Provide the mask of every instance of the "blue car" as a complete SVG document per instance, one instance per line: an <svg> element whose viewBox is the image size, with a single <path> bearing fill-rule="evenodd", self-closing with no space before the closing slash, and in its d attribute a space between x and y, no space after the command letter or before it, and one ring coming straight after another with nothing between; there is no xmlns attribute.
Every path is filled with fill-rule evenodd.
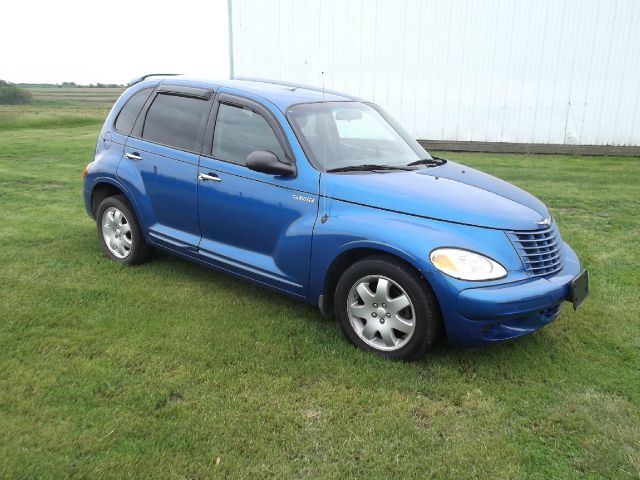
<svg viewBox="0 0 640 480"><path fill-rule="evenodd" d="M562 239L549 210L540 200L511 184L455 162L432 156L377 105L348 95L298 85L248 79L205 81L179 76L146 76L133 83L115 103L100 133L94 159L84 171L84 202L89 215L96 220L99 243L110 260L129 265L144 262L152 246L268 287L318 306L323 314L334 314L348 340L362 349L394 359L418 359L444 336L451 345L471 347L512 339L533 332L557 318L565 300L577 307L588 294L588 277L573 250Z"/></svg>

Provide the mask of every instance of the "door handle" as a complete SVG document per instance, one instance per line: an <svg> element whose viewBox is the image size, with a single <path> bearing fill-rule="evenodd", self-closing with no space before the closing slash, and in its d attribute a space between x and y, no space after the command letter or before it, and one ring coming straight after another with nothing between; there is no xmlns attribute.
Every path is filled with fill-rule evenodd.
<svg viewBox="0 0 640 480"><path fill-rule="evenodd" d="M143 159L142 158L140 154L136 152L129 152L125 153L126 158L130 160L134 160L138 161Z"/></svg>
<svg viewBox="0 0 640 480"><path fill-rule="evenodd" d="M198 179L202 181L208 181L221 182L222 180L220 177L215 174L209 174L201 173L198 175Z"/></svg>

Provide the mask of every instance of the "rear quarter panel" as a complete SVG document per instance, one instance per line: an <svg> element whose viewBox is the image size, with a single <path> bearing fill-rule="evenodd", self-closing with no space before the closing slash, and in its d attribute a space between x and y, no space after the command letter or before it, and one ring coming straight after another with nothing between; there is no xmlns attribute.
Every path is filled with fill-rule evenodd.
<svg viewBox="0 0 640 480"><path fill-rule="evenodd" d="M112 107L101 129L97 142L94 158L88 169L87 175L84 182L84 198L87 211L91 216L91 198L94 188L101 183L108 183L117 187L124 192L136 210L139 219L142 223L136 203L127 189L117 176L117 170L123 155L128 136L122 134L115 129L115 121L120 111L129 98L142 89L156 86L160 82L156 79L139 83L125 90Z"/></svg>

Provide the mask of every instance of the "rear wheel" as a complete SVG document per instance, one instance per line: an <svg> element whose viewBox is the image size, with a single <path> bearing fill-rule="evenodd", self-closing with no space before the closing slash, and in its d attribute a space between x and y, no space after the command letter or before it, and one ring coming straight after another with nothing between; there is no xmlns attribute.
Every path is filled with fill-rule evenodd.
<svg viewBox="0 0 640 480"><path fill-rule="evenodd" d="M96 213L96 222L99 241L104 252L111 259L120 263L131 265L141 263L148 258L148 249L137 220L129 203L123 195L109 196L101 202Z"/></svg>
<svg viewBox="0 0 640 480"><path fill-rule="evenodd" d="M441 321L438 306L434 295L424 280L415 269L392 257L375 256L366 258L355 263L344 272L336 287L334 306L336 315L344 333L353 344L364 350L373 352L391 359L411 360L420 357L436 343L441 330Z"/></svg>

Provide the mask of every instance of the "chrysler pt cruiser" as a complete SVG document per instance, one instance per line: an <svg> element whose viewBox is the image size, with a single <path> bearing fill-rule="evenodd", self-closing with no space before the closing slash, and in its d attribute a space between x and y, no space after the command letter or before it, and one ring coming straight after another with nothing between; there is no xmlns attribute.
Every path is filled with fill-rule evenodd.
<svg viewBox="0 0 640 480"><path fill-rule="evenodd" d="M511 184L455 162L432 156L377 105L351 96L298 85L248 79L205 81L179 76L146 76L134 82L115 103L100 133L94 159L84 170L84 199L86 210L96 222L99 243L109 259L128 265L142 263L153 246L317 305L324 314L334 313L347 339L362 349L395 359L420 358L442 336L451 344L470 347L516 338L537 330L557 318L565 300L577 307L587 295L588 277L573 250L564 241L547 207L540 200Z"/></svg>

